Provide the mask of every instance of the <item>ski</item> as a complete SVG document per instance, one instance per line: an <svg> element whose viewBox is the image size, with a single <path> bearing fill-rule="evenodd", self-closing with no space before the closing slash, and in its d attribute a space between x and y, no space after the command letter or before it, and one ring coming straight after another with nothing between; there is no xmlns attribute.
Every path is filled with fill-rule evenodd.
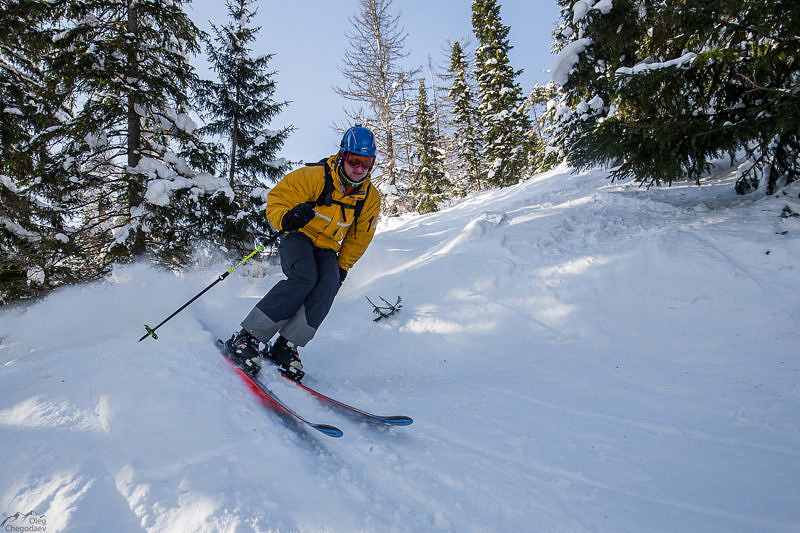
<svg viewBox="0 0 800 533"><path fill-rule="evenodd" d="M407 416L388 416L376 415L337 400L325 395L320 392L297 381L286 375L281 371L283 377L310 393L319 399L350 412L367 418L373 420L396 426L406 426L413 423L413 419Z"/></svg>
<svg viewBox="0 0 800 533"><path fill-rule="evenodd" d="M223 341L217 340L221 347L221 354L233 367L253 392L258 395L260 399L268 404L280 412L330 437L342 437L343 433L339 428L330 425L314 423L306 419L279 399L267 386L256 377L251 377L232 361L225 352L225 347Z"/></svg>

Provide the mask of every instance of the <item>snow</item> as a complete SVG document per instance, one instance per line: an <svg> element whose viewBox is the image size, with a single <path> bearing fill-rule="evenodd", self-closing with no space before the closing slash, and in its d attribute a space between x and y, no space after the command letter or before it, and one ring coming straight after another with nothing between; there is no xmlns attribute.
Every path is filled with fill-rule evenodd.
<svg viewBox="0 0 800 533"><path fill-rule="evenodd" d="M29 231L16 222L6 217L0 217L0 222L9 232L13 233L19 237L33 243L37 243L41 241L41 237L37 234Z"/></svg>
<svg viewBox="0 0 800 533"><path fill-rule="evenodd" d="M91 150L95 151L108 145L108 139L106 133L101 131L96 133L90 133L85 136L84 140Z"/></svg>
<svg viewBox="0 0 800 533"><path fill-rule="evenodd" d="M44 269L40 266L37 265L32 267L27 270L26 277L29 283L40 284L38 285L44 284L45 280L45 274Z"/></svg>
<svg viewBox="0 0 800 533"><path fill-rule="evenodd" d="M168 166L156 159L148 157L142 157L136 167L132 168L132 172L144 174L150 178L145 195L145 200L151 204L161 206L169 206L172 200L171 193L176 190L189 189L196 193L202 192L208 194L218 191L224 194L229 198L233 198L234 194L226 180L204 172L195 173L183 158L171 152L167 152L163 159L174 168ZM186 178L178 175L178 173L191 177Z"/></svg>
<svg viewBox="0 0 800 533"><path fill-rule="evenodd" d="M17 193L21 191L16 185L13 179L9 176L0 173L0 184L13 193Z"/></svg>
<svg viewBox="0 0 800 533"><path fill-rule="evenodd" d="M697 56L697 54L693 52L687 52L679 57L668 61L660 62L641 62L631 67L621 67L616 70L616 76L627 75L633 75L645 72L662 69L674 66L680 68L694 61Z"/></svg>
<svg viewBox="0 0 800 533"><path fill-rule="evenodd" d="M603 108L605 106L605 102L603 100L599 95L595 95L588 103L589 107L595 112L600 112Z"/></svg>
<svg viewBox="0 0 800 533"><path fill-rule="evenodd" d="M274 168L278 169L283 168L290 164L290 162L285 158L282 157L274 160L268 161L265 164Z"/></svg>
<svg viewBox="0 0 800 533"><path fill-rule="evenodd" d="M592 44L592 39L588 38L581 38L566 45L558 54L551 69L551 79L557 84L562 85L566 84L570 73L579 60L579 56Z"/></svg>
<svg viewBox="0 0 800 533"><path fill-rule="evenodd" d="M193 185L208 194L218 191L223 193L230 199L234 199L234 193L227 181L223 178L216 177L208 173L202 172L196 175L193 179Z"/></svg>
<svg viewBox="0 0 800 533"><path fill-rule="evenodd" d="M179 113L174 120L177 128L191 135L198 127L194 121L188 114L184 113Z"/></svg>
<svg viewBox="0 0 800 533"><path fill-rule="evenodd" d="M613 7L613 3L612 0L600 0L595 3L593 0L578 0L573 7L573 19L572 17L573 24L577 24L579 21L583 20L590 10L595 9L600 11L604 15L609 14Z"/></svg>
<svg viewBox="0 0 800 533"><path fill-rule="evenodd" d="M590 7L590 3L585 0L578 0L573 7L573 18L572 20L574 24L583 19L589 11Z"/></svg>
<svg viewBox="0 0 800 533"><path fill-rule="evenodd" d="M601 14L606 15L610 13L613 8L613 0L599 0L595 5L594 3L593 9L600 10Z"/></svg>
<svg viewBox="0 0 800 533"><path fill-rule="evenodd" d="M212 340L229 335L252 306L281 275L278 265L243 266L159 330L159 339L137 343L145 324L156 324L232 266L217 263L180 276L142 263L117 268L106 281L60 289L39 302L0 311L0 510L8 516L33 510L46 516L48 533L59 531L638 531L797 531L800 527L800 368L798 346L800 219L780 212L800 212L798 184L773 197L734 195L735 170L723 165L700 187L682 184L652 190L608 180L606 170L574 174L564 167L514 186L473 195L437 213L393 219L382 225L365 257L353 268L316 339L301 351L309 385L378 414L413 416L411 427L387 428L348 418L269 373L261 373L276 393L312 421L340 426L345 436L336 440L287 422L255 400L218 354ZM366 297L393 299L403 297L404 308L388 321L374 323Z"/></svg>

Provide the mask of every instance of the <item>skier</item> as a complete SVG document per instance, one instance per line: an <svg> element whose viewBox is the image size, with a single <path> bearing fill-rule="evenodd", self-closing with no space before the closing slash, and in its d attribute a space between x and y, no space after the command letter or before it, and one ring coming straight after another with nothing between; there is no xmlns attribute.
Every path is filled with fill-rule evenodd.
<svg viewBox="0 0 800 533"><path fill-rule="evenodd" d="M380 194L371 184L369 176L375 162L376 148L372 131L358 124L344 132L338 153L320 162L290 172L269 192L266 210L267 219L275 227L285 232L280 239L279 252L282 270L287 278L278 282L255 306L241 323L242 329L226 342L226 347L235 360L245 371L254 375L260 370L258 362L261 355L266 356L284 369L286 375L298 381L304 376L297 348L304 346L312 339L331 307L334 299L349 270L363 254L373 237L380 208ZM273 343L269 342L276 333L280 334ZM260 348L263 343L268 349Z"/></svg>

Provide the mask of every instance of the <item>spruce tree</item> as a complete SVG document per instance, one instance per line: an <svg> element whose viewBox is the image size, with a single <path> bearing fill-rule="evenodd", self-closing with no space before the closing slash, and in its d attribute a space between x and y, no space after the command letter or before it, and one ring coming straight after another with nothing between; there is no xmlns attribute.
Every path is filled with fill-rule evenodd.
<svg viewBox="0 0 800 533"><path fill-rule="evenodd" d="M29 0L21 0L14 2L4 2L0 14L0 93L0 305L15 299L41 293L63 284L87 277L91 273L81 272L82 262L69 226L70 208L63 195L65 173L58 159L53 156L54 147L64 142L61 121L69 118L64 107L64 95L48 91L45 82L48 58L53 48L52 38L63 6L60 2Z"/></svg>
<svg viewBox="0 0 800 533"><path fill-rule="evenodd" d="M452 82L448 95L452 103L451 112L454 129L453 135L458 174L464 178L463 192L479 190L485 188L486 173L483 165L482 142L479 111L475 101L474 86L472 82L470 65L460 44L457 40L452 46L451 50L449 72Z"/></svg>
<svg viewBox="0 0 800 533"><path fill-rule="evenodd" d="M416 120L413 130L413 138L416 147L415 158L417 165L414 171L411 190L415 200L415 207L418 213L425 213L437 211L439 203L445 198L450 184L444 170L444 155L440 146L440 140L437 135L435 115L429 104L424 80L420 80L416 113Z"/></svg>
<svg viewBox="0 0 800 533"><path fill-rule="evenodd" d="M476 75L479 87L481 121L483 130L483 154L488 166L488 181L495 186L505 186L517 183L524 178L527 171L528 153L530 149L529 132L531 128L530 119L523 111L523 93L516 79L521 72L513 69L508 56L511 47L508 37L511 28L502 24L499 5L496 0L474 0L472 6L472 27L478 42L476 53Z"/></svg>
<svg viewBox="0 0 800 533"><path fill-rule="evenodd" d="M222 196L215 197L222 215L217 230L223 234L218 237L230 251L242 252L251 249L254 236L268 234L271 230L263 213L266 200L266 186L275 182L291 167L288 161L276 156L293 128L287 126L276 131L268 129L272 119L288 104L274 101L275 86L274 73L267 69L272 55L252 56L251 44L261 28L249 26L257 10L253 8L253 0L227 0L229 22L221 27L212 24L214 40L205 39L206 49L211 67L218 77L218 81L202 80L198 89L199 101L209 122L200 131L221 141L224 145L216 151L217 157L209 163L225 177L234 194L232 199Z"/></svg>
<svg viewBox="0 0 800 533"><path fill-rule="evenodd" d="M194 246L208 237L202 222L212 216L207 210L216 194L234 196L225 181L193 169L186 158L203 147L190 114L188 91L197 78L187 58L197 51L198 30L183 11L181 0L166 2L141 2L134 0L88 0L70 3L64 28L57 38L52 71L53 82L71 92L75 108L74 118L69 125L74 141L64 146L60 156L71 175L68 192L80 207L73 214L82 226L82 243L101 264L148 255L165 264L177 266L186 263Z"/></svg>
<svg viewBox="0 0 800 533"><path fill-rule="evenodd" d="M559 88L551 81L544 86L536 84L527 99L526 106L533 115L535 128L531 132L529 137L534 148L529 157L531 167L537 172L545 172L551 169L564 158L555 147L557 126L553 105L559 98Z"/></svg>
<svg viewBox="0 0 800 533"><path fill-rule="evenodd" d="M795 2L779 1L732 0L669 2L619 0L611 4L561 1L563 24L558 36L562 48L557 69L565 93L558 111L560 140L570 163L580 168L602 163L615 165L613 177L633 177L649 186L686 178L697 180L708 171L713 160L727 154L732 160L741 149L751 160L736 187L740 193L753 188L764 175L769 193L778 185L797 179L800 168L800 100L796 97L800 75L800 13Z"/></svg>

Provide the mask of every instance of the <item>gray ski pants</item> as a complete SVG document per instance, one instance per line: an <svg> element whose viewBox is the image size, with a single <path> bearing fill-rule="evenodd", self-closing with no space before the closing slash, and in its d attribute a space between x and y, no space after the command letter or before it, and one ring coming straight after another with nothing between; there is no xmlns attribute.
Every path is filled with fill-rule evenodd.
<svg viewBox="0 0 800 533"><path fill-rule="evenodd" d="M316 248L307 236L299 232L291 232L282 237L279 250L281 266L286 278L278 282L256 305L241 323L242 327L259 340L266 343L278 332L290 342L302 347L312 339L331 307L340 285L337 253L331 250Z"/></svg>

